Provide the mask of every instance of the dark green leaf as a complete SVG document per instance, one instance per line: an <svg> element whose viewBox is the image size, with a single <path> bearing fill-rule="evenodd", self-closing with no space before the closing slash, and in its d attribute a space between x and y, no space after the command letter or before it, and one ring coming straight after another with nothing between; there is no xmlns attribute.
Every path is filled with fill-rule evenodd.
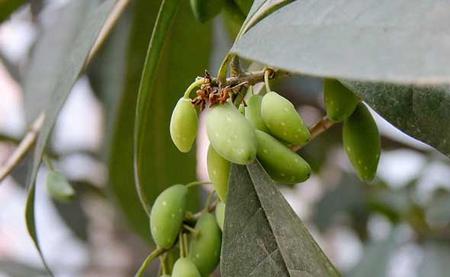
<svg viewBox="0 0 450 277"><path fill-rule="evenodd" d="M273 182L264 170L257 162L248 166L233 165L231 172L228 203L227 201L221 260L221 272L223 277L248 276L268 277L277 276L293 276L297 277L304 276L339 276L339 274L314 240L306 228L277 189Z"/></svg>
<svg viewBox="0 0 450 277"><path fill-rule="evenodd" d="M419 0L371 0L367 1L353 0L336 1L332 0L303 0L294 2L273 13L248 31L234 46L232 51L243 57L293 72L326 77L336 77L355 80L396 82L403 83L427 84L450 83L450 70L446 57L450 56L450 49L448 27L450 23L450 2L438 0L423 1Z"/></svg>
<svg viewBox="0 0 450 277"><path fill-rule="evenodd" d="M112 135L109 162L109 187L112 194L131 227L143 238L150 241L150 231L148 225L148 217L141 205L137 193L134 179L133 160L133 136L134 124L137 94L141 75L146 55L147 48L160 5L160 1L139 0L134 2L132 9L133 17L126 57L125 84L120 98Z"/></svg>
<svg viewBox="0 0 450 277"><path fill-rule="evenodd" d="M63 65L59 73L53 76L48 76L53 79L54 84L52 87L52 98L49 107L46 111L44 123L38 137L33 158L33 166L28 179L27 186L29 190L26 205L26 223L28 231L41 257L45 267L50 271L46 263L38 241L35 219L34 207L36 186L35 183L44 150L57 116L73 86L82 70L89 53L103 25L113 8L116 1L112 0L106 0L94 8L88 11L83 25L74 42L71 49L66 54Z"/></svg>
<svg viewBox="0 0 450 277"><path fill-rule="evenodd" d="M7 19L11 14L21 6L27 2L26 0L1 0L0 3L0 23Z"/></svg>
<svg viewBox="0 0 450 277"><path fill-rule="evenodd" d="M137 103L135 133L135 168L138 191L144 207L148 210L153 201L161 191L170 185L177 183L186 183L195 179L195 148L188 154L180 153L172 143L169 133L169 123L172 111L177 101L183 94L186 88L198 75L202 75L204 69L208 66L211 44L211 30L210 25L201 24L193 20L188 1L172 0L165 0L162 4L149 47L140 85Z"/></svg>
<svg viewBox="0 0 450 277"><path fill-rule="evenodd" d="M424 142L434 147L450 158L450 87L446 86L433 87L415 86L404 86L389 84L377 83L345 82L343 83L357 94L379 114L392 124L407 134Z"/></svg>

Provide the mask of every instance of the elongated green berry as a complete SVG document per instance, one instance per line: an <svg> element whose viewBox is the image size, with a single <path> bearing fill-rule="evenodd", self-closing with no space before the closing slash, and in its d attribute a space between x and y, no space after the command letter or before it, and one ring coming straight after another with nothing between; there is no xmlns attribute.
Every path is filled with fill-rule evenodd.
<svg viewBox="0 0 450 277"><path fill-rule="evenodd" d="M252 125L248 121L231 103L224 103L226 104L213 106L208 112L206 120L207 133L212 146L217 153L227 160L237 164L248 164L254 161L256 157L257 144L254 129Z"/></svg>
<svg viewBox="0 0 450 277"><path fill-rule="evenodd" d="M261 105L261 115L264 122L271 134L279 139L291 144L301 145L307 142L310 138L310 133L307 127L291 102L277 93L272 91L264 95Z"/></svg>
<svg viewBox="0 0 450 277"><path fill-rule="evenodd" d="M222 201L226 201L227 197L228 189L228 181L230 169L230 162L218 154L210 144L208 149L207 160L207 168L209 177L212 183L217 194Z"/></svg>
<svg viewBox="0 0 450 277"><path fill-rule="evenodd" d="M186 210L187 200L187 188L183 185L173 185L162 192L156 199L151 211L150 218L151 233L155 243L159 246L166 249L170 248L175 241L179 233Z"/></svg>
<svg viewBox="0 0 450 277"><path fill-rule="evenodd" d="M172 273L172 277L201 277L201 276L197 268L191 259L184 257L186 258L179 258L175 263Z"/></svg>
<svg viewBox="0 0 450 277"><path fill-rule="evenodd" d="M75 191L74 190L65 177L62 173L56 171L50 170L47 175L46 183L47 191L51 197L58 201L65 202L69 201L73 199L75 195Z"/></svg>
<svg viewBox="0 0 450 277"><path fill-rule="evenodd" d="M377 168L380 155L380 137L377 126L372 116L366 106L361 102L350 117L344 121L343 130L343 144L347 154L353 166L356 170L360 178L365 181L369 181L373 179L376 173Z"/></svg>
<svg viewBox="0 0 450 277"><path fill-rule="evenodd" d="M224 222L225 216L225 203L221 201L217 204L215 212L215 214L218 226L219 226L222 231L223 231Z"/></svg>
<svg viewBox="0 0 450 277"><path fill-rule="evenodd" d="M205 22L214 17L220 12L223 6L223 0L190 0L191 7L194 15L196 19L200 22Z"/></svg>
<svg viewBox="0 0 450 277"><path fill-rule="evenodd" d="M172 140L177 148L182 152L189 152L191 149L197 135L198 125L198 117L195 108L192 104L190 99L181 98L177 103L172 113L170 124L170 133Z"/></svg>
<svg viewBox="0 0 450 277"><path fill-rule="evenodd" d="M282 143L268 134L257 129L256 134L258 141L258 149L257 158L274 181L286 184L292 184L302 182L309 178L311 171L309 164L299 155L291 150Z"/></svg>
<svg viewBox="0 0 450 277"><path fill-rule="evenodd" d="M339 122L344 120L352 114L359 102L359 100L357 96L338 81L334 79L324 79L324 97L326 110L328 118L334 121Z"/></svg>
<svg viewBox="0 0 450 277"><path fill-rule="evenodd" d="M245 109L245 115L246 117L249 121L255 128L265 132L269 132L268 128L266 127L264 122L261 116L261 105L263 97L264 96L258 95L252 95L247 102L247 106Z"/></svg>
<svg viewBox="0 0 450 277"><path fill-rule="evenodd" d="M193 234L190 244L189 251L189 257L196 266L203 277L207 277L211 273L212 273L219 263L221 246L221 232L219 227L217 224L216 219L211 213L203 213L194 227L198 234Z"/></svg>

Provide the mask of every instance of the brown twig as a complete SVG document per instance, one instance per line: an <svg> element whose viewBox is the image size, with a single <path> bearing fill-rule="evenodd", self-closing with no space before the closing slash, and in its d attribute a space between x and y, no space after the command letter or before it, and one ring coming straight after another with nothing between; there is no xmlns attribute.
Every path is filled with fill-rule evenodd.
<svg viewBox="0 0 450 277"><path fill-rule="evenodd" d="M310 135L311 133L310 141L314 140L315 138L327 130L335 124L335 122L332 122L329 118L325 117L324 117L314 125L314 126L310 128ZM296 152L300 150L303 146L299 145L298 145L291 147L291 149Z"/></svg>
<svg viewBox="0 0 450 277"><path fill-rule="evenodd" d="M28 131L20 142L18 146L13 153L7 160L4 164L0 169L0 182L4 180L20 162L24 158L26 154L33 146L36 141L37 136L43 124L45 116L42 112L33 123Z"/></svg>

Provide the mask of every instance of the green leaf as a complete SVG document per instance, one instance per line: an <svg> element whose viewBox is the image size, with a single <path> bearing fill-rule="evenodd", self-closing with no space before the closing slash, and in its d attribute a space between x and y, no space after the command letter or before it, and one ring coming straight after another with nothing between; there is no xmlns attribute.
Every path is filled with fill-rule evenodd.
<svg viewBox="0 0 450 277"><path fill-rule="evenodd" d="M448 29L450 22L450 2L435 0L426 1L416 0L371 0L367 1L353 0L336 1L330 0L304 0L296 1L276 11L249 30L234 46L231 51L241 56L292 72L318 76L370 81L385 81L401 83L430 84L450 83L450 72L446 57L450 56L450 49Z"/></svg>
<svg viewBox="0 0 450 277"><path fill-rule="evenodd" d="M133 137L134 125L137 95L141 74L145 60L147 47L150 39L161 1L138 0L133 3L132 10L132 19L130 32L127 46L125 76L124 85L121 89L121 93L117 109L117 113L114 119L108 164L109 170L109 189L117 204L132 229L138 233L145 240L150 241L150 232L148 224L148 217L141 205L137 193L134 179L133 158Z"/></svg>
<svg viewBox="0 0 450 277"><path fill-rule="evenodd" d="M66 54L60 73L50 77L54 82L52 97L49 107L46 111L44 123L38 137L33 158L33 165L27 183L28 190L28 195L26 203L26 223L28 231L37 249L45 267L50 272L49 268L44 258L39 242L36 229L34 208L36 184L35 182L46 144L58 114L78 77L82 70L89 53L97 38L108 16L111 12L116 1L112 0L106 0L94 8L88 11L83 25L75 40L71 49Z"/></svg>
<svg viewBox="0 0 450 277"><path fill-rule="evenodd" d="M99 1L73 1L60 10L56 21L51 25L43 29L42 32L33 48L30 60L26 67L22 82L24 93L24 102L27 122L30 123L43 111L47 108L55 91L56 80L64 66L67 54L73 47L76 37L88 15L88 11L93 9Z"/></svg>
<svg viewBox="0 0 450 277"><path fill-rule="evenodd" d="M225 222L221 258L221 272L223 277L248 276L268 277L277 276L340 276L303 224L275 186L273 182L264 170L257 162L246 167L236 165L232 165L229 188L229 196L226 208Z"/></svg>
<svg viewBox="0 0 450 277"><path fill-rule="evenodd" d="M387 238L380 241L372 241L366 246L364 251L364 255L359 263L352 269L348 275L350 277L383 277L387 276L390 259L397 246L396 231L392 231L390 235Z"/></svg>
<svg viewBox="0 0 450 277"><path fill-rule="evenodd" d="M20 7L28 1L25 0L0 0L0 23L9 18L10 15Z"/></svg>
<svg viewBox="0 0 450 277"><path fill-rule="evenodd" d="M381 83L352 82L344 81L344 84L361 97L363 98L366 103L389 122L407 134L432 146L444 154L450 157L450 86L405 86Z"/></svg>
<svg viewBox="0 0 450 277"><path fill-rule="evenodd" d="M169 133L169 123L172 111L177 101L183 94L186 88L198 75L202 75L208 64L211 46L211 25L203 25L193 20L188 1L172 0L164 0L162 4L149 46L139 89L136 113L134 145L135 171L138 191L144 208L148 211L153 201L161 191L172 184L189 182L195 179L195 147L188 154L180 153L171 141Z"/></svg>

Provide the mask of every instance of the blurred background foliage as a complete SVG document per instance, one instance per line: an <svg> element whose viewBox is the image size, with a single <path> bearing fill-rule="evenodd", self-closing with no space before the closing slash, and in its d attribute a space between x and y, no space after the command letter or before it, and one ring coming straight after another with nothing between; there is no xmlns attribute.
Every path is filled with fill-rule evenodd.
<svg viewBox="0 0 450 277"><path fill-rule="evenodd" d="M46 195L43 183L46 169L43 165L37 181L37 225L43 251L57 276L131 276L152 247L146 214L142 208L135 189L133 163L133 135L137 93L149 41L161 1L133 0L95 58L75 86L58 120L46 152L78 192L76 199L68 203L56 202ZM382 156L376 180L368 185L357 179L342 148L341 125L335 126L301 150L301 154L312 166L314 173L311 179L292 188L281 188L283 194L311 231L329 257L345 276L355 277L410 276L447 276L450 268L450 160L432 148L398 131L378 115L377 122L382 134ZM161 54L163 62L158 67L157 83L153 87L153 105L144 116L145 144L141 150L141 179L151 200L167 186L176 183L207 179L205 161L207 141L203 128L198 139L197 150L188 155L179 154L168 138L168 121L173 106L190 82L205 70L215 73L221 60L228 50L251 5L252 0L228 0L220 16L211 21L202 24L195 21L186 0L179 9L170 36ZM89 8L99 1L38 0L32 1L2 0L0 6L0 161L4 161L14 150L30 123L45 108L51 97L48 79L60 72L62 57L68 52ZM45 275L35 250L25 231L23 213L26 177L31 165L30 157L26 157L0 188L0 276L38 276ZM321 79L302 76L292 76L275 82L273 88L293 101L308 124L312 125L324 115ZM191 197L193 209L206 196L205 190Z"/></svg>

